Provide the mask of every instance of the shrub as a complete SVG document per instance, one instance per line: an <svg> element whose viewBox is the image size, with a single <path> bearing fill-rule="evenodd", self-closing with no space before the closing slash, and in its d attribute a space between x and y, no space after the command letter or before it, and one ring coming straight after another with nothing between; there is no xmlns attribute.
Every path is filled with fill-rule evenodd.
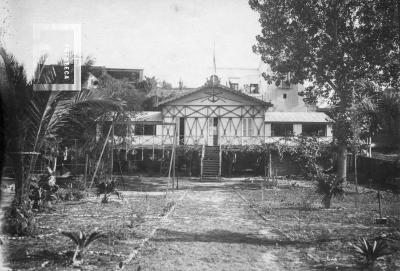
<svg viewBox="0 0 400 271"><path fill-rule="evenodd" d="M33 235L36 233L36 228L34 216L31 210L29 203L24 203L18 206L14 200L9 208L5 211L4 222L2 225L2 231L9 234L14 235L22 236Z"/></svg>
<svg viewBox="0 0 400 271"><path fill-rule="evenodd" d="M113 194L114 194L119 198L123 197L122 196L122 195L116 188L117 185L115 180L114 179L107 181L107 180L100 182L97 186L97 196L104 195L101 201L103 203L108 203L109 201L109 197Z"/></svg>
<svg viewBox="0 0 400 271"><path fill-rule="evenodd" d="M58 199L65 201L78 201L85 197L85 192L81 190L76 189L64 188L60 188L56 193Z"/></svg>
<svg viewBox="0 0 400 271"><path fill-rule="evenodd" d="M58 187L53 180L52 175L42 175L38 178L32 178L30 184L30 191L29 198L32 202L33 208L38 209L42 208L43 206L52 202L53 201L57 200L57 193Z"/></svg>
<svg viewBox="0 0 400 271"><path fill-rule="evenodd" d="M314 174L314 178L317 182L316 186L317 184L316 192L322 196L322 202L325 208L330 208L331 204L331 201L333 197L342 197L344 193L343 184L343 180L338 180L334 174L317 173L315 176Z"/></svg>

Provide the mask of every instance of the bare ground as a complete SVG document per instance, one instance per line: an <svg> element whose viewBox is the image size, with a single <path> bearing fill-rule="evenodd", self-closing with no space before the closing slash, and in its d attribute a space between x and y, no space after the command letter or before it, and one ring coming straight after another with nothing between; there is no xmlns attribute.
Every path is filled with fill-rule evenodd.
<svg viewBox="0 0 400 271"><path fill-rule="evenodd" d="M85 256L85 263L81 270L117 270L121 262L124 270L188 270L365 270L360 257L356 255L348 243L360 237L385 239L388 245L387 255L378 261L375 270L400 270L400 196L389 191L383 191L384 198L383 202L384 214L389 220L388 225L378 225L373 222L377 214L376 191L372 189L362 188L356 206L354 187L347 187L343 200L334 200L332 208L327 210L322 208L310 182L283 180L261 191L260 179L227 179L222 182L200 182L195 179L180 179L179 190L169 191L165 198L165 179L143 178L134 182L130 179L125 185L124 200L113 199L110 204L101 204L98 198L91 197L79 202L61 202L53 206L54 211L37 214L38 236L19 239L3 239L6 250L6 259L10 268L21 270L72 270L70 261L74 248L70 241L58 233L59 230L82 230L91 231L96 228L107 233L108 237L94 243Z"/></svg>
<svg viewBox="0 0 400 271"><path fill-rule="evenodd" d="M142 270L288 270L295 266L302 267L307 271L307 267L298 260L299 256L289 250L285 256L286 261L278 260L280 246L290 244L289 240L272 226L265 223L256 213L251 210L246 202L242 200L232 188L233 183L214 183L193 184L193 188L176 207L175 211L170 217L170 223L165 228L160 228L141 254L140 258L133 262L127 269L131 270L140 266Z"/></svg>

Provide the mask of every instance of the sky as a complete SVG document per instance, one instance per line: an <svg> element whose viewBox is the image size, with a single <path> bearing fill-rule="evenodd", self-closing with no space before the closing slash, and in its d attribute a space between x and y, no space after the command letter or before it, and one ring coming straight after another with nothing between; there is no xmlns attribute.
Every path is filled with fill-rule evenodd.
<svg viewBox="0 0 400 271"><path fill-rule="evenodd" d="M98 65L114 68L144 68L144 75L169 82L176 87L180 78L186 87L199 87L212 74L214 43L217 68L227 67L244 68L255 68L259 65L260 57L252 52L252 47L256 42L255 37L261 30L258 20L258 14L251 9L247 0L88 0L0 0L2 28L1 34L5 48L16 56L18 60L24 64L31 77L38 49L33 26L39 24L81 24L81 39L82 56L92 56ZM51 62L62 53L65 46L60 45L67 35L60 37L55 34L54 37L41 35L40 39L52 39L53 47L39 47L43 50L50 49L49 60Z"/></svg>

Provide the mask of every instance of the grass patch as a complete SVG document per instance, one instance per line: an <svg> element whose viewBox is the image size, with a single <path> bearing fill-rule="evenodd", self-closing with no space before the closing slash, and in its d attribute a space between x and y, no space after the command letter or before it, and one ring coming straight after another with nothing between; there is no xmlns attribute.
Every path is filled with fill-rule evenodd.
<svg viewBox="0 0 400 271"><path fill-rule="evenodd" d="M383 196L383 212L390 222L386 225L375 224L375 218L379 216L378 211L377 190L362 188L358 196L354 191L354 187L350 185L345 188L343 199L333 199L331 209L324 209L320 198L315 192L315 188L306 183L302 185L289 185L295 181L282 181L275 188L264 190L264 198L262 202L261 189L255 191L253 187L247 189L244 185L239 192L249 201L252 208L257 208L267 220L269 225L273 226L289 238L303 256L302 260L317 268L334 271L336 267L342 270L363 270L362 260L354 251L349 242L355 243L359 238L365 238L373 240L377 238L384 240L387 245L388 255L377 260L377 269L395 270L400 267L400 255L396 252L400 251L400 196L390 191L381 192Z"/></svg>

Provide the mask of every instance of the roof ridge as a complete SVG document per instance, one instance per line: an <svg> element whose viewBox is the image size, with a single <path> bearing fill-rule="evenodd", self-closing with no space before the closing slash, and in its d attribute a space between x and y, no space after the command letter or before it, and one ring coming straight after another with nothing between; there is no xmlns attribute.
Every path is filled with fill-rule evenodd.
<svg viewBox="0 0 400 271"><path fill-rule="evenodd" d="M240 91L236 90L234 90L226 86L219 84L218 85L214 87L216 87L232 93L246 98L254 101L258 103L262 104L266 106L271 106L271 103L267 102L264 101L246 94ZM182 93L182 94L160 102L159 105L162 105L172 101L174 101L187 96L203 89L209 88L209 86L202 86L193 90Z"/></svg>

